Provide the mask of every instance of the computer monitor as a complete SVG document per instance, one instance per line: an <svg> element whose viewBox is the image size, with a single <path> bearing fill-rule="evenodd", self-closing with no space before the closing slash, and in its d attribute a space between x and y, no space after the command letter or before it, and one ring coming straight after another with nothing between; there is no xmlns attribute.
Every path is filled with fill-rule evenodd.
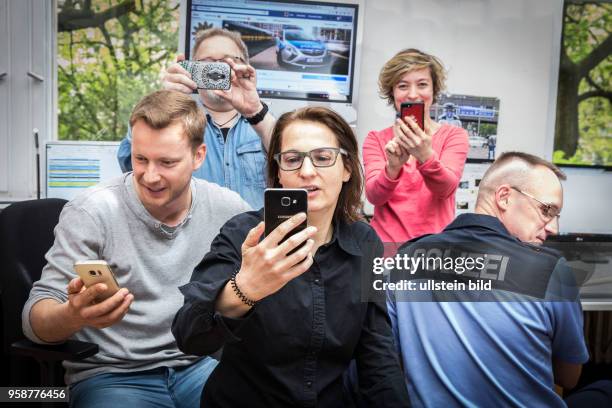
<svg viewBox="0 0 612 408"><path fill-rule="evenodd" d="M46 143L46 198L62 198L68 200L72 199L80 192L103 181L111 179L122 174L117 158L117 153L119 146L118 142L82 141L56 141Z"/></svg>
<svg viewBox="0 0 612 408"><path fill-rule="evenodd" d="M345 3L263 0L187 0L185 55L189 58L197 33L205 28L218 27L240 32L249 51L250 63L257 71L257 85L260 96L266 98L351 103L353 99L353 87L355 71L358 5Z"/></svg>

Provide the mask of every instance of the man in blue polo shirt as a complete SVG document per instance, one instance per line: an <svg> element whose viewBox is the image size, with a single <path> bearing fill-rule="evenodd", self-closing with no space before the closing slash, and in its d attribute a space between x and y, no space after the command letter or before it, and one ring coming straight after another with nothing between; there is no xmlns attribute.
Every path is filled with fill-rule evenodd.
<svg viewBox="0 0 612 408"><path fill-rule="evenodd" d="M207 115L207 125L205 131L205 141L207 152L204 163L193 175L237 192L252 207L259 210L263 205L263 194L265 187L266 160L265 154L275 122L274 118L268 111L267 105L260 100L256 87L256 72L248 63L248 50L238 33L219 28L212 28L204 31L198 35L192 52L192 59L200 61L223 61L228 62L234 72L231 89L227 91L213 90L198 90L200 101ZM163 88L191 94L197 87L196 83L190 79L190 74L176 62L168 68L163 80ZM121 143L118 153L118 161L123 172L132 170L131 159L131 129Z"/></svg>
<svg viewBox="0 0 612 408"><path fill-rule="evenodd" d="M389 292L388 306L395 338L406 374L410 398L414 406L519 406L542 407L565 406L560 396L554 392L554 383L568 390L576 385L581 371L581 365L589 359L583 338L581 306L578 301L518 301L475 302L471 301L439 302L405 301L404 293ZM497 248L510 259L503 271L504 284L513 285L529 297L549 289L545 283L555 281L555 275L566 268L565 260L551 250L540 247L547 237L558 232L558 219L563 203L562 181L566 177L556 166L535 156L523 153L511 152L502 155L493 163L481 181L475 213L459 215L442 233L423 237L403 246L398 253L410 253L412 247L429 242L443 242L475 248L486 246Z"/></svg>

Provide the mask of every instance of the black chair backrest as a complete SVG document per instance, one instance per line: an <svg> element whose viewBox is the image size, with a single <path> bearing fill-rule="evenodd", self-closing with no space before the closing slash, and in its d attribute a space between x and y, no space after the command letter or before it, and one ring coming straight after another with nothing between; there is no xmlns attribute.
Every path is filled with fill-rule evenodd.
<svg viewBox="0 0 612 408"><path fill-rule="evenodd" d="M32 284L40 278L42 270L46 263L45 255L54 242L54 228L58 222L61 211L67 200L57 199L42 199L17 202L4 209L0 214L0 259L2 263L0 270L0 287L2 302L3 326L3 345L6 353L11 343L23 338L21 327L21 311L28 297Z"/></svg>

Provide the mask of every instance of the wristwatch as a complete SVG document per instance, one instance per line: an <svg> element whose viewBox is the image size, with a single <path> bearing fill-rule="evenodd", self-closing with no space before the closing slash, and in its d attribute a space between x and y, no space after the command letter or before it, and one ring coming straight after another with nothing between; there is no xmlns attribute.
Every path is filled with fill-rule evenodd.
<svg viewBox="0 0 612 408"><path fill-rule="evenodd" d="M256 125L261 122L264 118L268 111L268 106L265 102L261 101L262 106L263 106L261 110L258 113L251 117L246 118L247 122L251 124L252 125Z"/></svg>

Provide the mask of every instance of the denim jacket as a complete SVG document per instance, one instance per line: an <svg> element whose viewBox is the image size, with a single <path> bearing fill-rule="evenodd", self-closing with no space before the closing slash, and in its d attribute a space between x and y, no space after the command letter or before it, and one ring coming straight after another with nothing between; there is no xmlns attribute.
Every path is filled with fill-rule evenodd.
<svg viewBox="0 0 612 408"><path fill-rule="evenodd" d="M224 140L221 130L213 122L211 118L207 113L207 123L205 133L206 155L205 160L201 167L193 173L194 177L204 179L235 191L254 209L260 209L263 205L263 195L265 187L266 169L266 161L265 152L260 138L244 117L240 117L234 126L230 129L226 140ZM117 156L122 171L132 171L131 158L131 129L128 127L128 133L120 145Z"/></svg>

